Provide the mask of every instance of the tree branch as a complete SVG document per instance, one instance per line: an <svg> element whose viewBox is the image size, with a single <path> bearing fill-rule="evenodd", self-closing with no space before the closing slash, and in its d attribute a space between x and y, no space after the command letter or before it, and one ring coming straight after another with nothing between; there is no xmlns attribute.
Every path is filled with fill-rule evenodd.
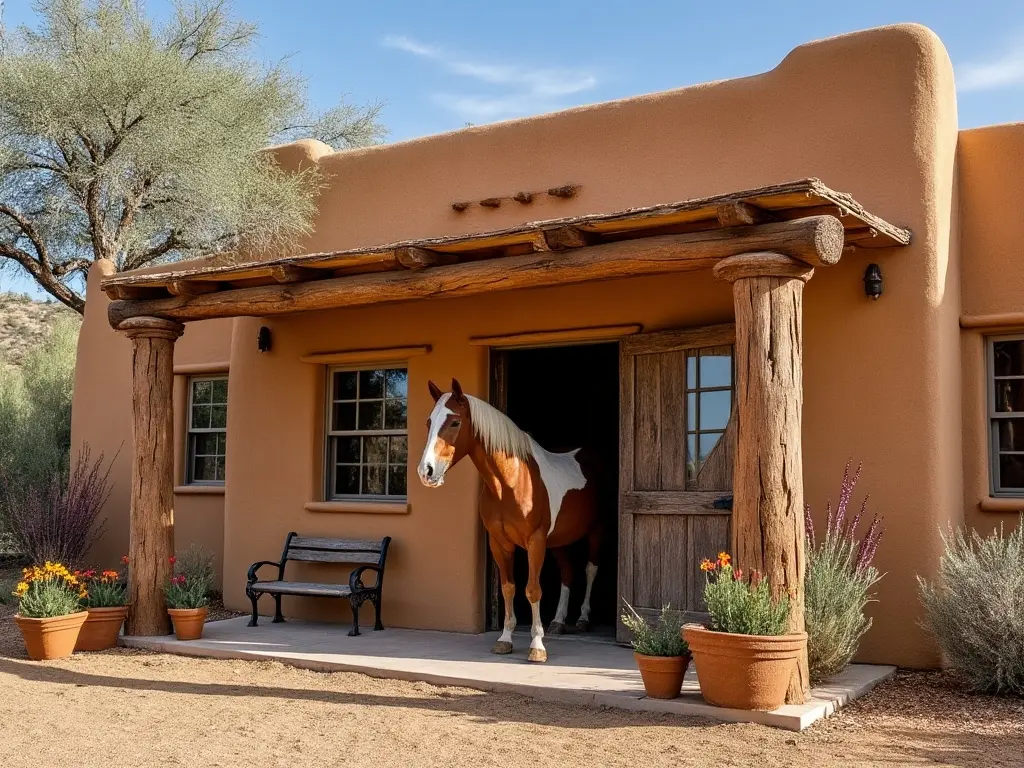
<svg viewBox="0 0 1024 768"><path fill-rule="evenodd" d="M83 298L64 284L49 270L43 270L39 263L27 252L9 243L0 241L0 257L5 257L21 265L36 281L45 291L64 304L80 314L84 314L85 302Z"/></svg>

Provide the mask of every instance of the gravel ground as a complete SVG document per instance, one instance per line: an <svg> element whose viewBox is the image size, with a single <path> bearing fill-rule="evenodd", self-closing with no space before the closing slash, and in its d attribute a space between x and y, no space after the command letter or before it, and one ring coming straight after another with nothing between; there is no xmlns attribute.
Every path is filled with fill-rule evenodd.
<svg viewBox="0 0 1024 768"><path fill-rule="evenodd" d="M964 694L949 674L904 672L836 715L799 735L769 728L537 702L525 697L372 678L354 673L317 673L270 662L194 659L122 649L37 664L26 659L10 606L0 606L0 766L7 768L142 768L152 766L501 766L589 765L640 768L666 765L823 767L835 764L861 766L965 765L1024 766L1024 700Z"/></svg>

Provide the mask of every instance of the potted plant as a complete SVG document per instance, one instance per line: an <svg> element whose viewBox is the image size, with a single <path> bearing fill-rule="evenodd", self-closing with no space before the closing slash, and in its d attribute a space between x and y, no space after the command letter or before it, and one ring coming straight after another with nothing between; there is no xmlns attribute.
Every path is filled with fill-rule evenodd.
<svg viewBox="0 0 1024 768"><path fill-rule="evenodd" d="M127 585L118 571L108 570L98 573L94 569L83 572L74 575L86 584L87 597L82 600L82 606L88 611L88 617L82 627L75 647L76 651L98 651L115 647L123 623L128 613L127 600Z"/></svg>
<svg viewBox="0 0 1024 768"><path fill-rule="evenodd" d="M18 612L14 618L22 634L26 650L32 660L46 660L68 657L74 651L79 632L88 615L87 611L81 609L80 601L88 597L84 585L60 563L46 562L43 567L35 566L24 569L22 581L18 583L14 593L19 601Z"/></svg>
<svg viewBox="0 0 1024 768"><path fill-rule="evenodd" d="M715 562L705 559L700 566L707 576L704 592L704 599L711 617L710 626L688 625L682 630L694 660L702 695L709 704L745 710L772 710L784 705L788 687L800 653L806 644L807 633L786 634L790 608L788 598L773 599L768 582L755 570L745 580L741 568L732 568L730 556L723 551Z"/></svg>
<svg viewBox="0 0 1024 768"><path fill-rule="evenodd" d="M671 699L679 696L685 674L690 662L688 647L681 634L681 614L667 605L662 608L657 623L653 626L639 614L629 603L625 603L627 611L621 615L622 622L633 634L632 645L647 695L652 698Z"/></svg>
<svg viewBox="0 0 1024 768"><path fill-rule="evenodd" d="M196 640L202 637L205 620L208 612L208 599L207 595L210 585L207 579L193 573L186 573L175 567L176 559L172 556L170 560L173 570L172 575L164 591L168 611L178 640Z"/></svg>

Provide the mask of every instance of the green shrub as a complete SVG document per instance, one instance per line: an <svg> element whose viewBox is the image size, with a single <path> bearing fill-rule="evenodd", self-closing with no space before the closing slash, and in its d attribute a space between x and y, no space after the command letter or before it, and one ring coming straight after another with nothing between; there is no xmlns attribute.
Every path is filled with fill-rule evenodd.
<svg viewBox="0 0 1024 768"><path fill-rule="evenodd" d="M685 655L688 651L688 646L681 636L682 614L667 605L663 607L657 621L653 626L628 603L624 601L626 610L621 617L622 622L633 634L632 645L636 652L648 656L672 657Z"/></svg>
<svg viewBox="0 0 1024 768"><path fill-rule="evenodd" d="M934 583L918 578L926 618L924 626L934 637L951 666L961 675L971 689L978 692L1009 693L1024 696L1024 515L1015 531L1006 537L1001 529L984 538L974 531L968 536L961 528L944 536L945 550L940 561L938 576Z"/></svg>
<svg viewBox="0 0 1024 768"><path fill-rule="evenodd" d="M178 554L175 561L176 571L184 575L189 583L206 584L205 593L208 597L216 583L216 576L213 561L213 556L200 546L192 544L187 550Z"/></svg>
<svg viewBox="0 0 1024 768"><path fill-rule="evenodd" d="M19 599L18 613L25 618L52 618L76 613L82 610L79 603L87 597L84 585L60 563L47 562L43 567L35 566L24 569L23 580L15 587L15 594Z"/></svg>
<svg viewBox="0 0 1024 768"><path fill-rule="evenodd" d="M807 534L805 588L805 620L808 637L808 659L811 679L816 682L829 678L843 670L852 660L858 649L860 640L872 624L865 615L864 608L872 600L871 589L881 577L871 563L883 530L878 517L874 516L863 537L858 540L858 525L867 512L867 497L863 501L860 511L847 522L847 514L852 495L860 475L860 466L851 479L848 463L844 472L838 503L834 511L830 501L827 507L827 523L825 535L817 542L809 510L806 516Z"/></svg>
<svg viewBox="0 0 1024 768"><path fill-rule="evenodd" d="M88 570L82 573L75 574L84 584L88 594L82 601L82 607L87 608L97 608L120 607L127 604L127 583L117 571L110 570L99 573L93 570Z"/></svg>
<svg viewBox="0 0 1024 768"><path fill-rule="evenodd" d="M790 607L788 598L773 600L768 582L755 570L744 580L741 568L733 569L730 556L721 552L717 561L704 560L701 565L707 579L704 591L704 599L711 617L710 629L714 631L750 635L775 636L786 634Z"/></svg>
<svg viewBox="0 0 1024 768"><path fill-rule="evenodd" d="M192 546L180 557L170 559L174 571L165 589L165 598L168 608L199 608L209 604L209 595L214 583L213 557L200 547Z"/></svg>

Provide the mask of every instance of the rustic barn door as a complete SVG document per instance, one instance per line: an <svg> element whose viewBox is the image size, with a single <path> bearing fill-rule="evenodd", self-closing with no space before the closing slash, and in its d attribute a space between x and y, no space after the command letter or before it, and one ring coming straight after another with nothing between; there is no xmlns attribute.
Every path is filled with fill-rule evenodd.
<svg viewBox="0 0 1024 768"><path fill-rule="evenodd" d="M621 341L620 378L620 449L619 594L642 614L653 617L665 603L694 615L704 611L702 596L704 578L699 568L700 560L728 549L730 536L731 494L736 428L733 400L735 327L731 324L630 336ZM621 642L629 639L629 633L619 621L616 635Z"/></svg>

